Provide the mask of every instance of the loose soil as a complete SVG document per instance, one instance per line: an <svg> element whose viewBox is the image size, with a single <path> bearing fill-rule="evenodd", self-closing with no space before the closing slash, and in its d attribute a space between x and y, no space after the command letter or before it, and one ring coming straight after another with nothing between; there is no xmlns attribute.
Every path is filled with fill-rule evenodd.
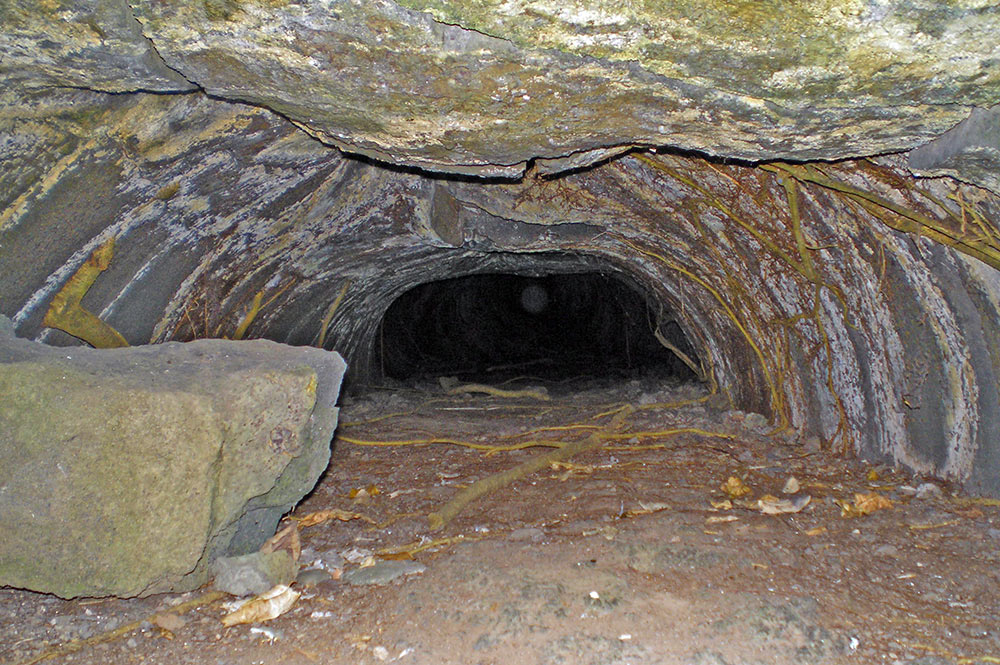
<svg viewBox="0 0 1000 665"><path fill-rule="evenodd" d="M223 600L196 602L208 590L140 599L62 599L18 590L0 589L0 662L81 663L337 664L341 663L488 664L516 663L722 665L832 663L1000 663L1000 508L995 501L966 497L941 482L929 483L886 466L839 458L785 434L773 433L760 415L713 409L695 385L669 387L636 381L617 385L578 384L551 390L552 400L480 394L449 395L436 386L376 392L345 402L331 465L315 491L292 513L295 518L334 508L364 517L303 527L299 600L287 613L267 623L222 627ZM427 517L469 484L547 452L545 447L491 453L452 443L361 445L347 441L394 442L434 439L506 447L533 439L552 445L584 439L603 432L603 445L527 476L476 500L438 531L430 530ZM811 501L798 513L763 514L758 501L763 496ZM867 514L857 514L856 496L875 493L892 502ZM751 492L733 499L722 488L734 476ZM795 494L782 494L791 476L800 486Z"/></svg>

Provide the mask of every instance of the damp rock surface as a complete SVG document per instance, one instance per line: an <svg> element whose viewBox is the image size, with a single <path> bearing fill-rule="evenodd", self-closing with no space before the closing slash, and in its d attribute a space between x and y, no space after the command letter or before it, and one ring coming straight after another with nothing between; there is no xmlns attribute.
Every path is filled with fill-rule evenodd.
<svg viewBox="0 0 1000 665"><path fill-rule="evenodd" d="M337 413L335 403L344 366L338 355L315 349L295 349L267 341L239 342L215 340L115 350L59 349L15 338L8 327L0 334L0 530L0 583L64 596L127 596L192 589L207 581L209 563L217 556L253 552L272 534L279 518L310 490L327 464Z"/></svg>

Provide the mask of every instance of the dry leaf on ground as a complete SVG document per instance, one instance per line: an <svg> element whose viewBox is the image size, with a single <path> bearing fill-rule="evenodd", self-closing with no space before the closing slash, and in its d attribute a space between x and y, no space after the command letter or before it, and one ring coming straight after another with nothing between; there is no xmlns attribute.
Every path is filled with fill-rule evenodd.
<svg viewBox="0 0 1000 665"><path fill-rule="evenodd" d="M865 494L856 493L854 497L854 503L858 510L863 514L868 514L875 511L883 509L888 509L893 507L892 501L886 497L876 492L872 492Z"/></svg>
<svg viewBox="0 0 1000 665"><path fill-rule="evenodd" d="M177 614L172 612L163 612L150 617L150 622L165 631L171 633L175 633L186 625L186 620Z"/></svg>
<svg viewBox="0 0 1000 665"><path fill-rule="evenodd" d="M359 513L346 511L338 509L328 509L310 513L301 518L292 518L296 519L300 528L304 528L321 524L327 521L332 520L349 521L355 519L360 519L366 522L374 524L374 520Z"/></svg>
<svg viewBox="0 0 1000 665"><path fill-rule="evenodd" d="M724 516L709 516L706 520L706 524L711 524L726 523L736 521L740 518L734 515L726 515Z"/></svg>
<svg viewBox="0 0 1000 665"><path fill-rule="evenodd" d="M858 493L854 494L854 504L841 500L834 500L841 509L841 517L856 517L866 515L879 510L893 508L892 501L886 497L876 492L871 492L866 494Z"/></svg>
<svg viewBox="0 0 1000 665"><path fill-rule="evenodd" d="M375 484L370 484L366 487L353 489L349 492L348 497L355 500L360 498L376 496L382 493Z"/></svg>
<svg viewBox="0 0 1000 665"><path fill-rule="evenodd" d="M285 585L277 585L268 591L247 601L238 608L223 617L221 621L227 627L235 625L267 621L282 615L294 605L300 594Z"/></svg>
<svg viewBox="0 0 1000 665"><path fill-rule="evenodd" d="M750 487L744 484L743 480L735 476L730 476L724 484L720 486L720 489L728 495L730 499L736 499L747 495L752 491Z"/></svg>
<svg viewBox="0 0 1000 665"><path fill-rule="evenodd" d="M259 551L263 554L268 554L283 549L288 550L294 561L299 561L301 550L300 540L298 532L299 524L292 523L267 540L261 547Z"/></svg>
<svg viewBox="0 0 1000 665"><path fill-rule="evenodd" d="M784 485L781 493L788 494L796 494L800 489L800 484L798 480L793 476L789 476Z"/></svg>
<svg viewBox="0 0 1000 665"><path fill-rule="evenodd" d="M801 512L811 501L811 495L805 495L799 496L792 499L780 499L770 495L766 495L757 500L757 508L762 514L772 515Z"/></svg>

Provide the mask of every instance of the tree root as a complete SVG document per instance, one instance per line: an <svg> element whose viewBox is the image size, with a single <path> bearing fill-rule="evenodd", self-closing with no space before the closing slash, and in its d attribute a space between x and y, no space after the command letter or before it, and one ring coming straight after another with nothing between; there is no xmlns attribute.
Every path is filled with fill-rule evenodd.
<svg viewBox="0 0 1000 665"><path fill-rule="evenodd" d="M124 337L116 330L93 313L82 307L81 301L101 273L108 268L114 252L115 238L112 237L98 247L73 275L53 298L43 320L43 325L60 330L80 339L96 348L117 348L130 346Z"/></svg>
<svg viewBox="0 0 1000 665"><path fill-rule="evenodd" d="M449 389L446 393L452 395L466 393L483 393L499 397L510 398L530 397L542 401L549 401L550 397L544 389L505 390L482 384L462 384Z"/></svg>
<svg viewBox="0 0 1000 665"><path fill-rule="evenodd" d="M479 480L460 492L447 502L440 510L429 515L428 522L431 530L440 530L470 503L491 492L507 485L529 474L547 467L553 463L563 461L581 453L600 447L620 428L625 419L635 411L634 407L627 406L618 411L608 426L579 441L562 445L556 450L538 456L506 471Z"/></svg>

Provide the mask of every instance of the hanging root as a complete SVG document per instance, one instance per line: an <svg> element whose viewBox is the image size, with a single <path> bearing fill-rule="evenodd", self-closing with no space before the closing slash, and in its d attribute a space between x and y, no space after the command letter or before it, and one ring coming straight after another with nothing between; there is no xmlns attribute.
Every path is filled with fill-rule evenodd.
<svg viewBox="0 0 1000 665"><path fill-rule="evenodd" d="M95 348L116 348L130 346L124 337L116 330L97 316L81 306L81 301L101 273L108 268L114 252L115 238L112 237L97 248L54 297L44 317L43 325L63 331L86 342Z"/></svg>
<svg viewBox="0 0 1000 665"><path fill-rule="evenodd" d="M321 323L319 336L316 347L324 348L329 327L336 312L344 298L351 284L351 280L347 279L343 284L338 294L327 310Z"/></svg>
<svg viewBox="0 0 1000 665"><path fill-rule="evenodd" d="M688 367L694 374L700 382L705 382L704 368L697 364L686 354L668 340L666 338L657 327L652 331L654 336L660 344L670 351Z"/></svg>

